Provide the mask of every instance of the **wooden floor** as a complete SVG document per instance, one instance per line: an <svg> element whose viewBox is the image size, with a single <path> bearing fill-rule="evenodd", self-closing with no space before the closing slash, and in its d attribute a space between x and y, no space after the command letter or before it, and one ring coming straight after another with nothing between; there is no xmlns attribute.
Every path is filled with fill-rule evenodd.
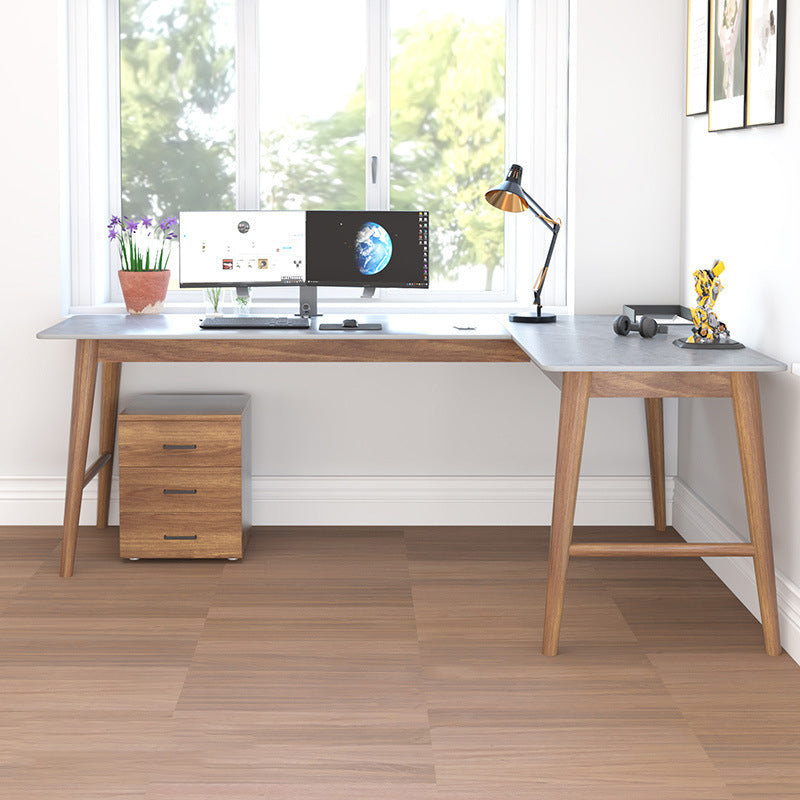
<svg viewBox="0 0 800 800"><path fill-rule="evenodd" d="M130 562L118 560L116 530L82 529L74 578L58 578L58 528L0 528L0 797L12 799L256 800L699 800L800 798L800 668L787 656L765 656L759 625L700 560L573 560L570 569L559 657L540 655L548 535L544 528L258 529L243 562ZM609 531L578 529L576 541ZM629 529L622 535L655 536L651 531Z"/></svg>

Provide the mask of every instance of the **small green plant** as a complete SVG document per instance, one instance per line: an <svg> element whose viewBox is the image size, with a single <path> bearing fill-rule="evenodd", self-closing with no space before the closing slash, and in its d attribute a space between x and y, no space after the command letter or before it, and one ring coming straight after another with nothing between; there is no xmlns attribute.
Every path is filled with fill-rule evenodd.
<svg viewBox="0 0 800 800"><path fill-rule="evenodd" d="M206 295L212 306L213 313L218 313L222 292L222 287L206 287Z"/></svg>
<svg viewBox="0 0 800 800"><path fill-rule="evenodd" d="M247 307L250 297L246 296L237 295L235 298L235 302L242 308Z"/></svg>
<svg viewBox="0 0 800 800"><path fill-rule="evenodd" d="M170 253L172 241L178 237L174 229L177 222L177 217L167 217L155 225L154 219L146 216L137 221L124 217L112 216L108 225L108 237L110 241L116 241L119 249L121 269L125 271L161 271L166 269Z"/></svg>

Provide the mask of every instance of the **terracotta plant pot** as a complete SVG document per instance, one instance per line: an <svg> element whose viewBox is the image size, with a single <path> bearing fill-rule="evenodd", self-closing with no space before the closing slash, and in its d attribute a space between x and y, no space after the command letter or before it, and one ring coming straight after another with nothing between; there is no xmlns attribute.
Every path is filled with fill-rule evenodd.
<svg viewBox="0 0 800 800"><path fill-rule="evenodd" d="M128 313L133 314L157 314L162 312L170 279L170 270L148 271L135 271L119 270L118 274L121 288Z"/></svg>

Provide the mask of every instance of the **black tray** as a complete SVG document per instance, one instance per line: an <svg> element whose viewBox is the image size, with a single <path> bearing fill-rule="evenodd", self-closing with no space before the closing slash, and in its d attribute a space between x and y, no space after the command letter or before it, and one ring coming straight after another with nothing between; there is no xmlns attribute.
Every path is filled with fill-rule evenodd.
<svg viewBox="0 0 800 800"><path fill-rule="evenodd" d="M677 325L692 324L692 317L690 308L680 305L656 305L639 304L635 305L623 305L623 315L627 316L635 323L641 316L662 317L679 317L686 322L672 322L668 324Z"/></svg>

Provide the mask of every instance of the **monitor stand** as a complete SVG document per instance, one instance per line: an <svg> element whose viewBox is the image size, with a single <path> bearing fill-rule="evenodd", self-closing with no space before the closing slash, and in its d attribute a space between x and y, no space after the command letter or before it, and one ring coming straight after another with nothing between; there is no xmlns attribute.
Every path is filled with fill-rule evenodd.
<svg viewBox="0 0 800 800"><path fill-rule="evenodd" d="M318 312L317 299L317 286L300 285L299 290L299 299L300 311L296 316L307 317L323 316ZM382 330L382 323L360 323L354 319L346 319L341 323L323 323L318 326L318 330ZM374 291L374 287L365 287L363 296L370 297ZM367 293L370 288L372 292Z"/></svg>
<svg viewBox="0 0 800 800"><path fill-rule="evenodd" d="M315 317L322 315L318 313L317 296L317 286L300 285L299 290L299 312L298 316L305 317Z"/></svg>

